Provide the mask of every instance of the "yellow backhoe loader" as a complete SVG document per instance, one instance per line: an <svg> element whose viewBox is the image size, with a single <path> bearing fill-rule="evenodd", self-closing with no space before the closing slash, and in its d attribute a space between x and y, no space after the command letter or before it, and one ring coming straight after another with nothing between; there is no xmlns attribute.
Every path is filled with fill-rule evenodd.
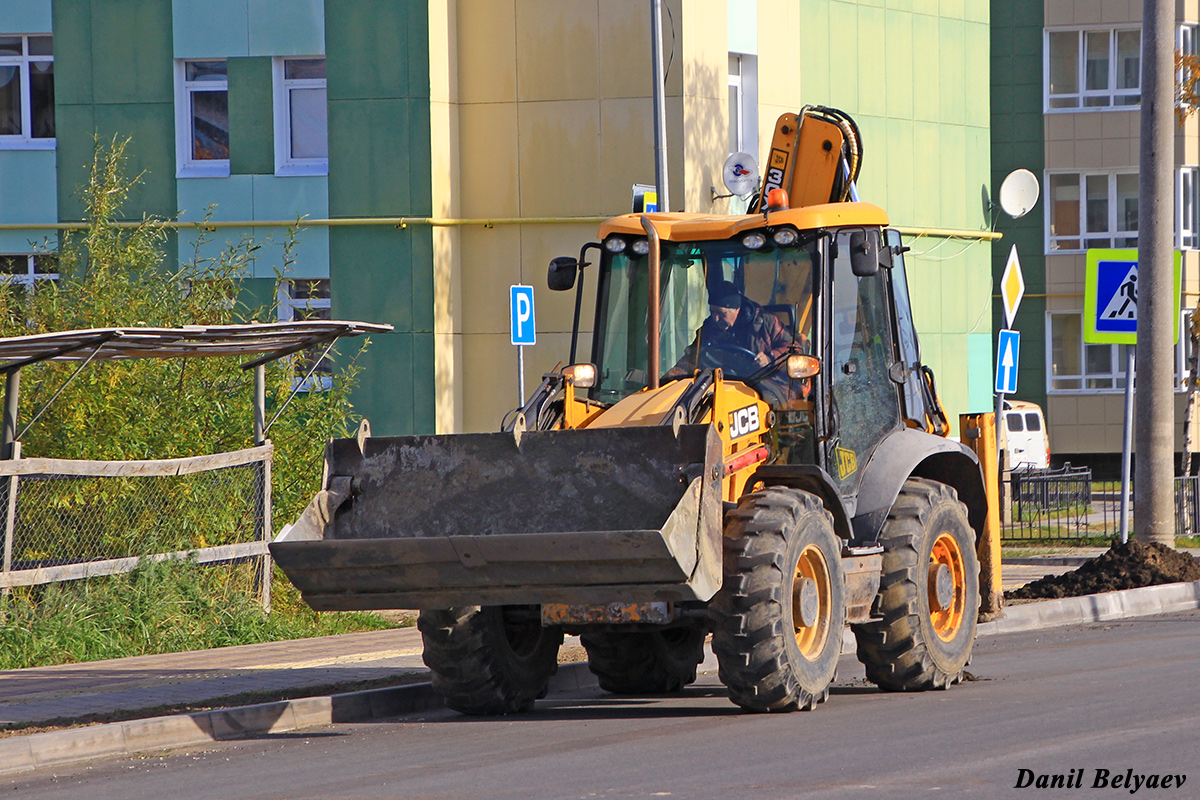
<svg viewBox="0 0 1200 800"><path fill-rule="evenodd" d="M594 272L597 296L590 361L578 361L573 340L568 367L554 371L492 434L371 437L365 423L357 435L328 445L324 489L270 547L275 559L315 610L418 608L426 662L447 705L469 715L521 712L545 694L565 632L579 634L601 688L614 693L672 693L694 680L708 633L731 701L755 712L810 709L828 697L848 623L869 679L888 691L940 689L960 680L975 638L979 591L976 545L988 508L977 456L952 439L912 325L902 242L881 208L850 199L863 152L856 125L841 111L811 107L780 117L752 213L736 216L666 213L620 215L600 225L598 240L550 264L550 289L576 291L575 332L580 328L583 274Z"/></svg>

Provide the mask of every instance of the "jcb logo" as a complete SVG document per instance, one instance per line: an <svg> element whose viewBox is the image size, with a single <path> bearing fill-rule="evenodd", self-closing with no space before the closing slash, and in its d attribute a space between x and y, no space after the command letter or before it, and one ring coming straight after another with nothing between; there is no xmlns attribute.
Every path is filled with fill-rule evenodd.
<svg viewBox="0 0 1200 800"><path fill-rule="evenodd" d="M759 409L756 404L734 411L730 415L729 425L731 438L738 438L755 432L760 429Z"/></svg>

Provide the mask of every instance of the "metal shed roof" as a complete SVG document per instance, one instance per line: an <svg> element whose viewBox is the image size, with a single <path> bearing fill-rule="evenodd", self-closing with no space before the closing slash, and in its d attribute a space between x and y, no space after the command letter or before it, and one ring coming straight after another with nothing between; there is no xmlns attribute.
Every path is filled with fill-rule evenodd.
<svg viewBox="0 0 1200 800"><path fill-rule="evenodd" d="M247 369L311 347L329 343L338 338L392 331L392 325L349 321L299 321L297 322L207 326L197 325L178 328L149 328L127 327L63 331L0 339L0 371L9 371L47 360L85 361L142 358L180 358L263 355L242 365Z"/></svg>

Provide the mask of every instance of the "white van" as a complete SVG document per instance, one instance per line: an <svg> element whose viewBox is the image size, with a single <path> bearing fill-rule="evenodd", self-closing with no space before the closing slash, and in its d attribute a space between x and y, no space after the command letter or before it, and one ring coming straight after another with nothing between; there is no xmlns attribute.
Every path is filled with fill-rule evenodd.
<svg viewBox="0 0 1200 800"><path fill-rule="evenodd" d="M1043 414L1039 406L1028 401L1004 401L1004 420L1007 436L1007 469L1045 469L1049 467L1050 451Z"/></svg>

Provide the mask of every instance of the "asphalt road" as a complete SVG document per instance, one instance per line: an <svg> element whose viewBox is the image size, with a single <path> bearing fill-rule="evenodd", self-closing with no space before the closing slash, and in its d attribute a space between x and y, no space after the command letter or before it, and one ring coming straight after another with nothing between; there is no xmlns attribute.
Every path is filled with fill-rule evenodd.
<svg viewBox="0 0 1200 800"><path fill-rule="evenodd" d="M1129 797L1129 787L1093 787L1102 769L1110 776L1187 775L1184 787L1153 790L1142 784L1135 796L1188 799L1200 796L1200 722L1200 610L1187 613L981 639L970 670L976 679L945 692L899 695L881 693L865 683L854 656L843 658L839 681L828 703L814 712L772 716L744 714L728 703L715 675L705 675L688 691L671 699L615 698L595 690L543 700L535 714L517 718L467 719L445 711L372 724L341 725L141 759L95 763L0 782L0 797L29 798L395 798L711 798L1030 797L1072 797L1078 789L1015 789L1023 773L1081 776L1083 798Z"/></svg>

